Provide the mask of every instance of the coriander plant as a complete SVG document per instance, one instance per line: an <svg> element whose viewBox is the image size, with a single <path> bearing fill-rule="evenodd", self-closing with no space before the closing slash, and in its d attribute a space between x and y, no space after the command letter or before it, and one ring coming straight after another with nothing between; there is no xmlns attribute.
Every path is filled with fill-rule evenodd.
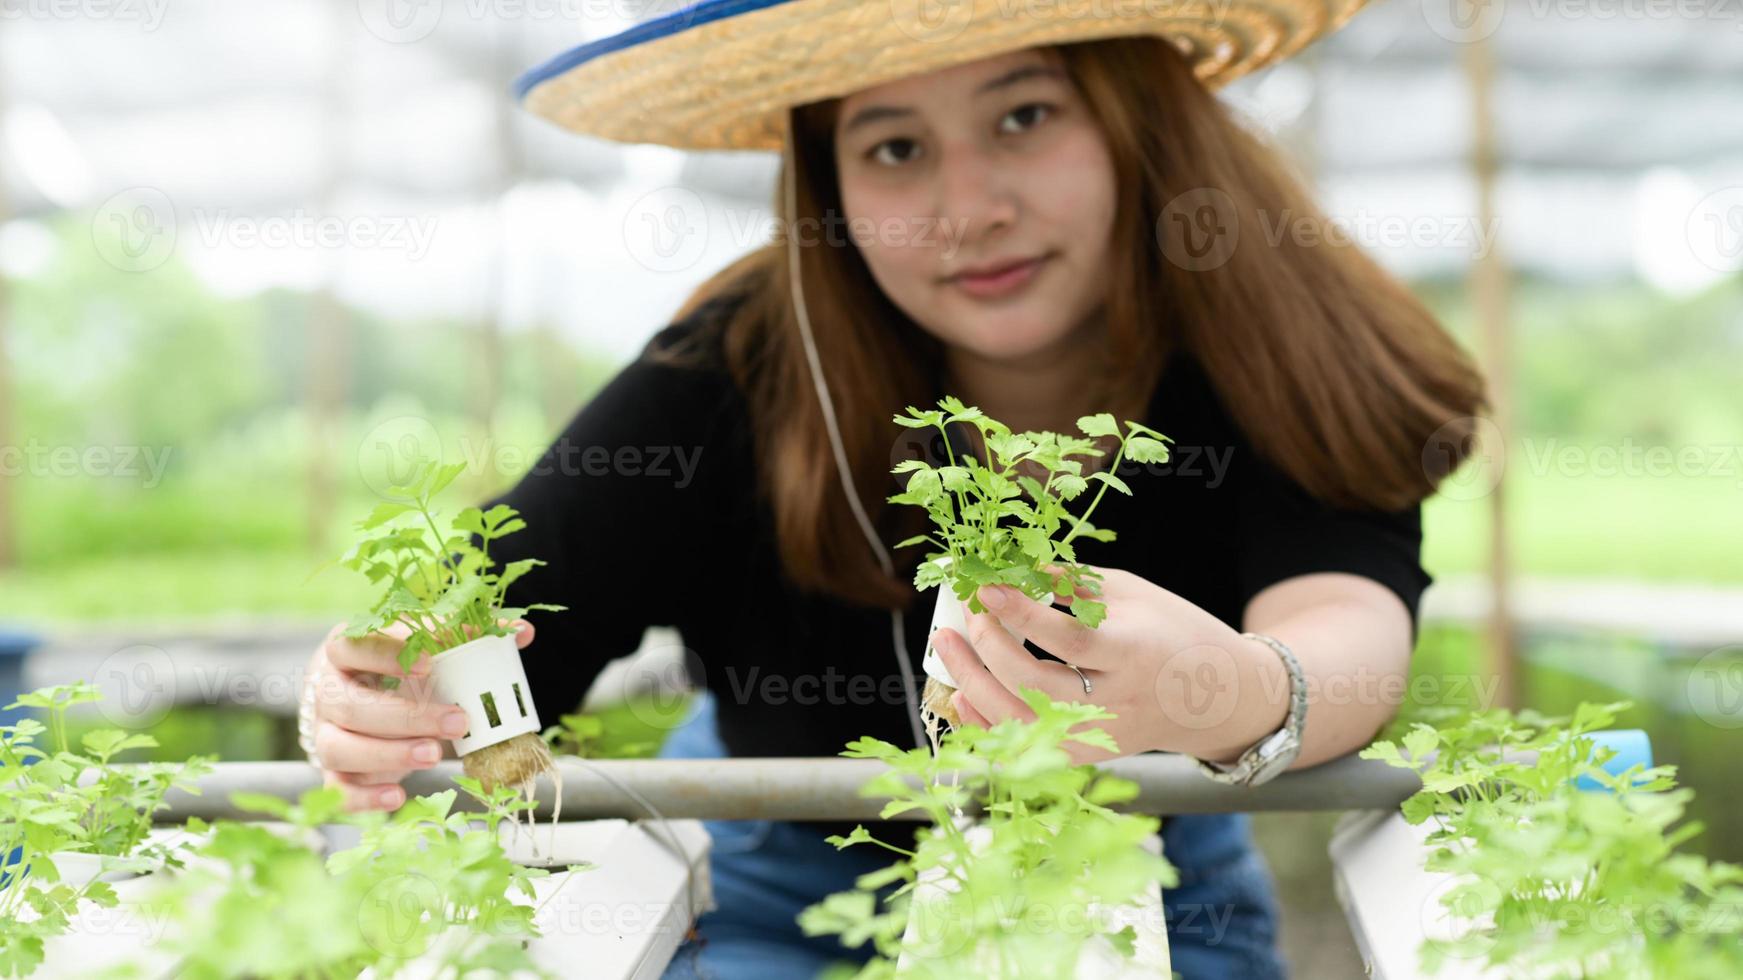
<svg viewBox="0 0 1743 980"><path fill-rule="evenodd" d="M898 856L894 865L860 877L855 890L834 894L804 910L798 921L807 935L838 935L849 948L873 942L878 955L854 975L861 980L895 976L901 959L901 976L1043 978L1072 977L1084 943L1101 935L1123 956L1131 957L1137 935L1130 923L1114 930L1094 912L1131 904L1156 886L1178 883L1171 863L1140 845L1161 826L1157 817L1115 812L1109 805L1134 799L1137 785L1087 764L1074 765L1061 743L1075 741L1117 751L1105 728L1078 726L1114 716L1097 706L1056 702L1038 690L1025 688L1021 694L1036 716L1032 722L1007 719L988 729L968 725L946 733L935 754L928 748L903 749L868 736L850 743L842 756L882 760L890 768L860 788L862 795L889 799L879 818L920 810L931 820L918 828L911 851L874 838L860 825L850 835L827 838L839 849L856 844L879 845ZM934 898L915 899L918 882L949 880ZM975 827L965 828L959 818L965 805L985 807ZM900 882L884 899L884 911L878 911L878 892Z"/></svg>
<svg viewBox="0 0 1743 980"><path fill-rule="evenodd" d="M1513 977L1743 977L1743 867L1676 850L1703 829L1698 820L1677 825L1693 793L1675 786L1675 766L1633 766L1616 777L1602 769L1615 750L1598 747L1590 734L1608 727L1630 701L1607 704L1581 703L1571 717L1501 709L1433 712L1440 725L1409 717L1396 720L1381 738L1358 755L1417 772L1424 785L1401 805L1404 818L1413 825L1433 820L1425 868L1458 876L1457 885L1442 896L1442 906L1474 927L1453 939L1429 938L1418 951L1422 968L1432 974L1453 958L1475 958ZM1586 774L1610 792L1581 791L1575 782Z"/></svg>
<svg viewBox="0 0 1743 980"><path fill-rule="evenodd" d="M487 807L484 813L451 812L455 790L413 798L390 816L380 811L347 812L337 786L308 790L295 804L264 794L236 793L230 798L240 808L270 816L306 833L332 823L361 827L359 843L325 857L299 841L250 822L189 820L190 829L210 834L196 852L206 860L147 898L148 907L177 925L167 946L179 958L176 975L194 980L246 976L265 978L352 977L368 970L377 980L400 975L452 978L474 975L552 976L534 962L525 944L540 935L534 920L540 908L511 901L514 893L534 895L532 880L550 875L547 869L522 867L510 860L499 842L498 825L514 811L532 806L504 786L487 794L476 781L458 776L458 787ZM436 972L424 961L429 957L441 960Z"/></svg>
<svg viewBox="0 0 1743 980"><path fill-rule="evenodd" d="M181 763L142 763L117 766L112 759L128 749L156 747L157 741L149 735L105 728L84 733L79 753L68 744L66 714L71 705L101 700L98 688L83 681L25 693L5 708L31 707L47 711L48 726L31 717L0 729L0 860L12 862L0 870L0 976L27 976L42 964L46 939L66 932L81 900L112 909L118 903L114 889L99 877L77 887L64 881L54 856L75 852L102 856L105 870L147 871L182 866L173 841L147 843L153 813L165 806L164 797L173 785L197 793L196 779L211 771L214 757L195 756ZM35 744L46 731L52 739L51 752Z"/></svg>
<svg viewBox="0 0 1743 980"><path fill-rule="evenodd" d="M977 613L985 611L974 592L983 584L1010 584L1036 600L1046 596L1073 597L1080 587L1098 596L1100 574L1078 564L1072 542L1078 536L1114 541L1115 531L1094 527L1088 519L1109 487L1130 495L1130 489L1115 473L1124 457L1147 463L1168 461L1167 437L1130 420L1123 437L1113 416L1105 413L1076 420L1083 437L1047 432L1012 433L1008 427L952 396L940 399L938 409L922 411L911 406L893 421L908 428L936 428L944 438L949 464L935 467L921 460L905 460L891 470L896 474L911 473L904 492L887 498L889 502L924 507L938 531L899 542L898 548L929 542L935 548L920 565L913 582L917 589L946 584ZM975 426L987 450L984 462L965 452L958 460L945 425L955 421ZM1120 439L1113 463L1084 477L1081 458L1106 455L1093 441L1103 436ZM1105 616L1105 603L1074 597L1069 608L1085 626L1096 627ZM1088 490L1090 480L1102 484L1082 515L1073 515L1065 505ZM1038 464L1047 474L1044 481L1015 471L1022 463ZM1065 572L1057 577L1045 568L1056 563ZM948 557L948 570L937 562Z"/></svg>
<svg viewBox="0 0 1743 980"><path fill-rule="evenodd" d="M388 490L404 500L383 502L355 526L366 535L336 562L365 574L370 582L383 585L383 593L370 609L351 618L344 635L356 639L403 623L411 631L397 658L402 668L409 668L422 653L435 654L485 635L511 636L513 630L504 623L533 610L562 611L565 606L541 604L512 608L503 607L507 588L528 571L545 563L534 558L511 562L498 569L488 553L492 542L526 527L515 509L500 504L486 511L472 505L459 510L444 530L430 501L457 477L465 466L421 458L415 461L409 480ZM382 679L388 688L397 687L397 677Z"/></svg>

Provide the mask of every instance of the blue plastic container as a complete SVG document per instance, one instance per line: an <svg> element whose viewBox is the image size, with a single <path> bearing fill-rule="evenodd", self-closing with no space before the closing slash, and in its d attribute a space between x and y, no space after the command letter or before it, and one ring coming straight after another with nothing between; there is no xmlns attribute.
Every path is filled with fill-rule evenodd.
<svg viewBox="0 0 1743 980"><path fill-rule="evenodd" d="M1589 733L1589 737L1596 743L1594 748L1607 748L1616 750L1616 754L1600 768L1613 777L1620 775L1636 763L1650 769L1654 763L1648 734L1640 729L1598 731ZM1576 787L1580 790L1610 792L1609 788L1587 775L1580 775L1576 781Z"/></svg>
<svg viewBox="0 0 1743 980"><path fill-rule="evenodd" d="M40 644L40 637L21 631L0 629L0 724L14 724L18 718L31 713L24 709L4 710L4 706L15 701L24 690L24 666L28 654Z"/></svg>
<svg viewBox="0 0 1743 980"><path fill-rule="evenodd" d="M35 714L32 709L5 710L5 706L15 701L24 690L24 666L28 654L40 644L40 639L33 634L12 630L0 630L0 725L16 724L21 718ZM8 869L17 864L22 855L22 848L15 848L0 860L0 868ZM0 887L5 887L10 881L10 873L0 869Z"/></svg>

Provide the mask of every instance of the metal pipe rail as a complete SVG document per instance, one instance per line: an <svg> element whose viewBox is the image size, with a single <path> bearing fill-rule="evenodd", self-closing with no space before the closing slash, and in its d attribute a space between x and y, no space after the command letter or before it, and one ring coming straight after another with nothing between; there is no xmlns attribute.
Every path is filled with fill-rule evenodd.
<svg viewBox="0 0 1743 980"><path fill-rule="evenodd" d="M560 757L565 819L650 818L643 801L665 818L877 821L884 799L860 796L858 789L885 769L877 760L836 758L771 758L596 760ZM1235 788L1207 779L1188 758L1176 754L1147 753L1101 763L1103 770L1138 783L1138 798L1116 809L1160 815L1246 811L1334 811L1395 807L1421 787L1413 772L1351 755L1306 769L1287 772L1261 787ZM178 823L188 818L256 820L267 817L238 810L229 802L231 792L250 791L292 800L322 783L319 772L305 762L222 762L198 783L199 795L172 788L154 819L161 823ZM431 769L411 773L403 783L409 795L425 795L453 788L452 779L463 772L458 760L446 760ZM549 778L539 778L534 815L548 820L554 796ZM454 803L457 810L478 811L478 805L462 793ZM891 819L924 820L924 813L910 812Z"/></svg>

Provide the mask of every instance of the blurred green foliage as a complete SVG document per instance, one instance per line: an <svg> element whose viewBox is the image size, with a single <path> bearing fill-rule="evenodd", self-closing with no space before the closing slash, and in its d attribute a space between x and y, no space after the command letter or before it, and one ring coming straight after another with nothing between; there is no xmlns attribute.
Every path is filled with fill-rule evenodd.
<svg viewBox="0 0 1743 980"><path fill-rule="evenodd" d="M27 454L27 472L16 481L19 571L0 576L6 595L0 616L25 618L125 614L126 592L106 597L82 578L111 579L107 564L166 562L163 573L187 583L201 561L228 562L231 575L255 559L274 579L243 612L278 608L271 596L302 583L277 574L287 557L325 554L310 537L311 469L316 458L331 466L334 488L327 538L371 507L368 438L390 419L421 418L455 459L473 459L466 491L481 498L511 484L568 418L616 368L608 358L585 356L549 330L514 332L500 338L496 379L474 370L488 355L481 329L461 318L390 322L357 310L343 311L346 346L341 409L322 431L307 408L313 388L311 329L320 308L309 295L280 290L240 299L211 296L186 267L174 260L141 275L107 265L92 247L88 225L69 218L57 225L57 254L35 277L8 283L12 318L7 338L15 385L15 444ZM196 611L230 608L193 596L174 604ZM94 468L74 459L97 446L105 456ZM150 616L161 608L143 601L131 613ZM286 609L304 606L287 595Z"/></svg>
<svg viewBox="0 0 1743 980"><path fill-rule="evenodd" d="M545 330L504 336L488 441L480 411L479 331L461 319L390 323L352 310L342 415L325 437L315 433L307 407L313 305L308 296L278 291L239 300L212 296L175 261L140 276L104 264L76 223L61 228L59 256L39 276L14 283L11 346L18 391L19 443L48 447L141 446L168 464L154 483L148 457L135 460L137 476L30 476L17 482L20 569L0 574L0 618L42 622L74 618L182 617L220 611L341 615L361 593L340 577L307 583L292 571L325 553L310 542L310 472L319 442L337 485L328 535L370 508L367 441L382 423L411 416L427 419L452 454L486 461L469 472L468 492L480 498L510 484L574 411L617 369L610 358L585 357ZM1743 278L1679 301L1633 285L1580 288L1524 281L1516 288L1519 432L1508 461L1508 501L1519 571L1538 574L1743 582L1734 544L1743 532L1743 285ZM1625 442L1732 452L1718 472L1671 475L1565 473L1544 462L1551 446L1622 446ZM1486 556L1488 503L1439 495L1426 503L1425 563L1436 576L1479 571ZM1458 283L1421 283L1416 287L1458 337L1472 336L1471 310Z"/></svg>
<svg viewBox="0 0 1743 980"><path fill-rule="evenodd" d="M1698 791L1688 813L1710 829L1690 842L1689 848L1710 857L1743 862L1743 783L1735 778L1737 757L1743 752L1743 728L1721 726L1690 707L1691 667L1688 651L1663 649L1644 639L1569 629L1530 636L1524 644L1518 678L1520 703L1550 715L1571 713L1582 701L1630 700L1635 705L1617 718L1616 728L1643 728L1650 738L1655 763L1679 766L1679 782ZM1469 628L1438 625L1425 628L1412 661L1407 700L1401 709L1398 725L1418 716L1429 720L1437 708L1479 709L1495 703L1486 691L1482 636Z"/></svg>

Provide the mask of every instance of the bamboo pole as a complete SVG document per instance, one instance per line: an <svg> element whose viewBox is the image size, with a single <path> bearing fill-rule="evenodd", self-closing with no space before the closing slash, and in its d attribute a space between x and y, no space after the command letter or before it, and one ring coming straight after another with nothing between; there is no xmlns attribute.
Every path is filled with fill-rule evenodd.
<svg viewBox="0 0 1743 980"><path fill-rule="evenodd" d="M504 346L501 319L504 296L507 233L506 198L521 168L521 157L514 135L507 92L514 73L514 47L506 41L510 27L499 19L492 23L491 53L485 73L491 116L491 163L483 179L484 212L491 227L490 249L482 264L486 275L476 339L478 358L473 367L472 386L474 426L487 450L484 458L495 459L488 451L493 445L495 414L502 396L503 384ZM503 475L488 466L471 477L471 494L477 499L499 492Z"/></svg>
<svg viewBox="0 0 1743 980"><path fill-rule="evenodd" d="M16 445L14 432L12 371L8 353L8 338L11 312L10 287L3 270L0 270L0 448ZM14 478L0 468L0 570L15 567L18 560L17 537L18 528L15 510ZM6 193L6 179L4 170L0 168L0 226L4 226L10 215L10 202ZM6 114L6 94L4 73L0 73L0 125L4 122Z"/></svg>
<svg viewBox="0 0 1743 980"><path fill-rule="evenodd" d="M1500 445L1484 445L1479 448L1498 468L1495 487L1487 497L1490 521L1489 558L1491 609L1488 623L1485 670L1496 680L1496 706L1517 707L1519 699L1517 684L1517 636L1511 604L1511 552L1507 509L1507 442L1514 431L1513 402L1513 368L1509 316L1509 274L1498 242L1496 197L1500 158L1495 129L1493 92L1496 66L1495 53L1488 35L1469 39L1463 48L1463 61L1471 96L1473 141L1470 164L1476 181L1480 227L1495 230L1488 250L1478 256L1469 279L1478 318L1481 357L1488 378L1494 429L1501 434ZM1482 434L1484 442L1495 441Z"/></svg>
<svg viewBox="0 0 1743 980"><path fill-rule="evenodd" d="M337 505L338 481L334 468L334 446L340 442L348 365L348 314L335 295L333 284L336 277L330 269L310 297L304 390L311 434L307 476L308 508L306 538L311 551L326 552ZM350 34L336 0L328 0L326 12L329 22L323 113L325 124L322 180L316 196L323 215L333 211L342 174L342 138L344 127L346 64L345 45Z"/></svg>

